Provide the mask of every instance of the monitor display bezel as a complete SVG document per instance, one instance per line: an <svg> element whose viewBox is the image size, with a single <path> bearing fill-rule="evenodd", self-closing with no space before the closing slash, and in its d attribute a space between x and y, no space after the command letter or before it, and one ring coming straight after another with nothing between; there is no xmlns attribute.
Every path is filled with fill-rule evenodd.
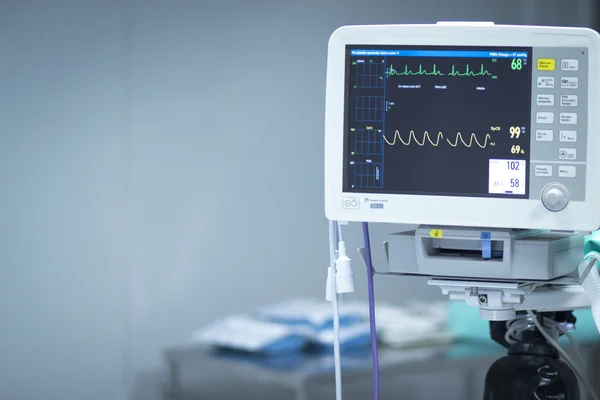
<svg viewBox="0 0 600 400"><path fill-rule="evenodd" d="M566 208L559 212L548 211L543 205L539 198L515 199L448 196L363 193L359 195L344 192L343 187L345 74L347 45L398 45L544 47L584 47L588 49L588 71L597 71L600 67L600 35L590 29L580 28L558 28L552 27L465 25L400 25L348 26L340 28L333 33L329 41L327 65L325 141L325 211L327 218L333 220L459 226L592 231L600 227L600 185L597 185L600 165L593 156L588 157L586 180L586 201L570 202ZM588 112L588 149L600 148L599 134L600 120L598 113ZM599 108L600 82L597 73L588 77L589 87L588 109L593 110ZM343 203L349 200L356 201L357 207L347 208ZM371 207L373 202L384 206Z"/></svg>

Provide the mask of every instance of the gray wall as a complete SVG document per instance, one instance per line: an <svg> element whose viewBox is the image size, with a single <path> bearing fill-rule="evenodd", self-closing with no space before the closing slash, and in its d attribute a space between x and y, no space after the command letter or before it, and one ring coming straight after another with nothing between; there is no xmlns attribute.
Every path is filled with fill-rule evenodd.
<svg viewBox="0 0 600 400"><path fill-rule="evenodd" d="M500 2L428 0L416 2L347 0L290 2L272 1L198 1L92 0L0 1L0 213L0 399L108 399L123 393L142 371L159 367L163 347L187 342L191 331L224 314L242 312L291 296L322 296L327 259L327 224L323 215L322 149L326 45L331 31L344 24L430 22L441 19L492 20L501 23L591 24L590 14L583 12L593 1L569 2ZM390 301L442 298L437 291L411 279L377 281L378 298ZM359 226L347 227L347 240L354 249L360 244ZM378 245L395 226L374 226L374 245ZM356 263L358 298L365 298L364 276ZM382 262L379 246L375 261ZM263 49L278 50L264 55Z"/></svg>
<svg viewBox="0 0 600 400"><path fill-rule="evenodd" d="M124 80L125 47L123 37L124 16L121 1L87 2L70 1L40 2L14 1L0 5L0 399L20 399L99 398L122 383L126 337L124 311L128 306L127 290L128 286L126 181L129 137L123 124L126 102Z"/></svg>

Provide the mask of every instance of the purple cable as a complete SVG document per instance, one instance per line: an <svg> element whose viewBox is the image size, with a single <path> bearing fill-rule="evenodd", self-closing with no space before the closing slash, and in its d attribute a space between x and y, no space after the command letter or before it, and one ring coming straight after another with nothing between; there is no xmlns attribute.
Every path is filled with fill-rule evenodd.
<svg viewBox="0 0 600 400"><path fill-rule="evenodd" d="M374 271L372 263L368 225L366 222L362 222L364 242L365 254L365 259L367 268L368 288L369 310L371 346L373 365L374 395L374 400L379 400L379 368L377 344L376 324L375 315L375 309L374 288L373 279Z"/></svg>

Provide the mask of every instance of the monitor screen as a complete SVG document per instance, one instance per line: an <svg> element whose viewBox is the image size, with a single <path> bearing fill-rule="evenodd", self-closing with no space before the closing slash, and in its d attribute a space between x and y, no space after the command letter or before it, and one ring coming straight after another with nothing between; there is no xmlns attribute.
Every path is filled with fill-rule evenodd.
<svg viewBox="0 0 600 400"><path fill-rule="evenodd" d="M516 198L529 198L530 139L532 107L532 48L501 47L379 46L347 45L346 50L346 65L343 191L353 193L410 194L423 195Z"/></svg>

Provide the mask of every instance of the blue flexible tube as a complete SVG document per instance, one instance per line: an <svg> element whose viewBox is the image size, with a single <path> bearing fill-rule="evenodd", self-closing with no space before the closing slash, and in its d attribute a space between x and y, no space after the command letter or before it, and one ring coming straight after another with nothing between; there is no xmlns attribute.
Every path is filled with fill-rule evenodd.
<svg viewBox="0 0 600 400"><path fill-rule="evenodd" d="M373 382L374 380L373 396L374 400L379 400L379 368L377 342L375 311L374 286L373 281L374 271L372 263L369 233L367 222L362 223L364 241L365 255L367 268L368 288L369 310L371 344L371 346L373 365Z"/></svg>

